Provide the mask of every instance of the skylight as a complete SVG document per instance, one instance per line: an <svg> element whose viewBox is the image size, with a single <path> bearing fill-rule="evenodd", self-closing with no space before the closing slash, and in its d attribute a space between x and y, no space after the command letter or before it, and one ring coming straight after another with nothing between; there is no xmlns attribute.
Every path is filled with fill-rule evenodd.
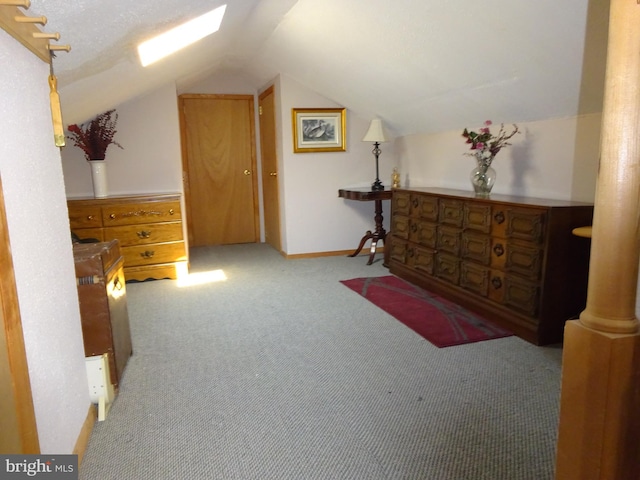
<svg viewBox="0 0 640 480"><path fill-rule="evenodd" d="M221 23L226 9L226 4L217 8L138 45L138 51L140 58L141 64L145 67L201 39L215 32L219 29Z"/></svg>

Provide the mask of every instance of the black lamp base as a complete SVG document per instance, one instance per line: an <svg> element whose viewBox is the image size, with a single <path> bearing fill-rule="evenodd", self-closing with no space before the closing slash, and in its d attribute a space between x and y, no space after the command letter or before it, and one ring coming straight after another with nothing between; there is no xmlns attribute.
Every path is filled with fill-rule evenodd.
<svg viewBox="0 0 640 480"><path fill-rule="evenodd" d="M379 178L379 156L381 152L379 146L379 142L374 142L374 148L372 152L375 156L376 178L372 186L372 191L383 191L384 187L382 183Z"/></svg>
<svg viewBox="0 0 640 480"><path fill-rule="evenodd" d="M372 184L371 190L374 191L383 191L385 187L379 179L375 179L377 180Z"/></svg>

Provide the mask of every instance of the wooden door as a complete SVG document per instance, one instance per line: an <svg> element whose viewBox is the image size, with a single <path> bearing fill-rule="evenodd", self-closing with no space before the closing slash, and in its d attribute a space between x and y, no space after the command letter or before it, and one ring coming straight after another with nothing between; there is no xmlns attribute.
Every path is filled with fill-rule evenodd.
<svg viewBox="0 0 640 480"><path fill-rule="evenodd" d="M191 246L249 243L259 241L259 218L257 196L254 107L253 95L180 95L179 99L183 160L183 173L189 242Z"/></svg>
<svg viewBox="0 0 640 480"><path fill-rule="evenodd" d="M2 188L0 183L0 393L0 451L4 454L33 454L40 453L32 396L25 350L13 266L2 193Z"/></svg>
<svg viewBox="0 0 640 480"><path fill-rule="evenodd" d="M280 224L279 213L279 190L276 148L275 113L274 92L273 85L259 96L260 114L260 128L262 163L262 179L265 234L265 241L279 251L281 250Z"/></svg>

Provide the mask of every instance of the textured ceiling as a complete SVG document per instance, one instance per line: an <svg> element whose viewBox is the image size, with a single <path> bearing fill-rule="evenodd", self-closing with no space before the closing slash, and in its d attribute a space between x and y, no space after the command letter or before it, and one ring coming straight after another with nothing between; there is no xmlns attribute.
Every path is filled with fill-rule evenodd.
<svg viewBox="0 0 640 480"><path fill-rule="evenodd" d="M609 0L540 0L534 1L486 0L480 3L458 0L227 0L227 12L219 32L149 67L140 67L136 51L136 43L223 4L225 0L151 0L98 2L94 0L33 0L27 15L48 17L44 31L62 33L60 43L72 45L71 53L59 53L54 61L66 123L76 123L167 83L176 83L179 89L216 72L239 71L254 77L257 89L282 73L364 117L381 116L395 134L445 131L478 124L490 117L494 122L525 122L601 111Z"/></svg>

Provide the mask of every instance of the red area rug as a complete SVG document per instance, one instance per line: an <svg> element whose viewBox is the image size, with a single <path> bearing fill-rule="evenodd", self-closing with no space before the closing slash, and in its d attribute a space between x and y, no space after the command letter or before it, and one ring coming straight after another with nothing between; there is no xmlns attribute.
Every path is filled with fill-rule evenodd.
<svg viewBox="0 0 640 480"><path fill-rule="evenodd" d="M353 290L422 336L437 347L446 347L510 336L511 332L492 324L483 318L452 302L394 276L383 276L351 279L341 281L344 285Z"/></svg>

